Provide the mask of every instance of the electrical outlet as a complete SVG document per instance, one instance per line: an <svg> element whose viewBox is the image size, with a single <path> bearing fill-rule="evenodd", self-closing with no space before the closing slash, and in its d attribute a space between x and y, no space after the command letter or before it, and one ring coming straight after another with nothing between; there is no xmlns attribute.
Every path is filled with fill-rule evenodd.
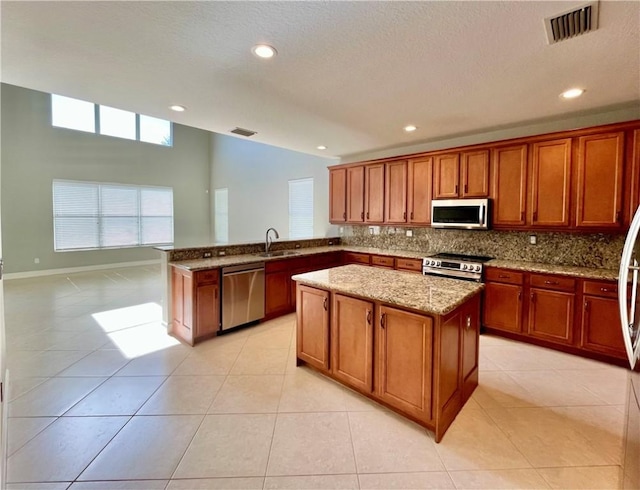
<svg viewBox="0 0 640 490"><path fill-rule="evenodd" d="M411 230L406 230L406 232L405 232L407 237L413 237L413 231Z"/></svg>
<svg viewBox="0 0 640 490"><path fill-rule="evenodd" d="M369 226L369 234L372 235L379 235L380 233L380 226Z"/></svg>
<svg viewBox="0 0 640 490"><path fill-rule="evenodd" d="M297 249L301 248L301 245L298 243L295 244L295 249Z"/></svg>
<svg viewBox="0 0 640 490"><path fill-rule="evenodd" d="M218 256L225 256L226 254L227 253L223 250L219 250L221 251L218 251Z"/></svg>
<svg viewBox="0 0 640 490"><path fill-rule="evenodd" d="M209 251L210 252L204 252L203 254L203 258L211 258L213 254Z"/></svg>
<svg viewBox="0 0 640 490"><path fill-rule="evenodd" d="M388 234L392 235L396 234L396 230L395 227L389 227L388 230Z"/></svg>
<svg viewBox="0 0 640 490"><path fill-rule="evenodd" d="M537 243L537 236L535 235L530 235L529 237L529 241L531 245L536 245Z"/></svg>
<svg viewBox="0 0 640 490"><path fill-rule="evenodd" d="M39 264L40 263L40 259L38 258L34 258L34 262L35 264Z"/></svg>

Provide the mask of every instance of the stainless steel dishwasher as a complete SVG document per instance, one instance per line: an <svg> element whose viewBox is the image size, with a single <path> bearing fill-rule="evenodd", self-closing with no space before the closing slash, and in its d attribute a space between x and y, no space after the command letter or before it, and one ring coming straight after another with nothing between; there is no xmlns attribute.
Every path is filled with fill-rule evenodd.
<svg viewBox="0 0 640 490"><path fill-rule="evenodd" d="M265 272L264 263L260 262L227 267L222 269L222 331L264 318L265 300Z"/></svg>

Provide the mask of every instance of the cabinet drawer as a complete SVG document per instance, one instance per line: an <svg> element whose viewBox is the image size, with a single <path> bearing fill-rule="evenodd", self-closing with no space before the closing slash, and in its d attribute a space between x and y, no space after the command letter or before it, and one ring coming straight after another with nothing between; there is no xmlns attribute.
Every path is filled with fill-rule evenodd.
<svg viewBox="0 0 640 490"><path fill-rule="evenodd" d="M194 273L194 279L196 284L207 283L217 283L219 280L219 269L211 269L205 270L198 271Z"/></svg>
<svg viewBox="0 0 640 490"><path fill-rule="evenodd" d="M368 254L364 254L351 252L345 252L345 263L350 264L359 263L368 265L370 262L370 258Z"/></svg>
<svg viewBox="0 0 640 490"><path fill-rule="evenodd" d="M531 287L546 289L558 290L571 292L575 291L575 284L576 280L572 278L554 275L530 274L530 283Z"/></svg>
<svg viewBox="0 0 640 490"><path fill-rule="evenodd" d="M394 266L394 257L380 256L373 255L372 257L371 255L371 265L378 266L393 268Z"/></svg>
<svg viewBox="0 0 640 490"><path fill-rule="evenodd" d="M511 270L500 269L488 267L486 270L486 281L491 281L519 285L523 284L523 278L524 274L520 272L516 272Z"/></svg>
<svg viewBox="0 0 640 490"><path fill-rule="evenodd" d="M584 281L583 292L585 294L604 297L617 298L618 296L618 287L617 283L608 282L588 281Z"/></svg>
<svg viewBox="0 0 640 490"><path fill-rule="evenodd" d="M413 271L418 272L422 272L422 260L418 259L410 259L396 258L396 269L401 270Z"/></svg>

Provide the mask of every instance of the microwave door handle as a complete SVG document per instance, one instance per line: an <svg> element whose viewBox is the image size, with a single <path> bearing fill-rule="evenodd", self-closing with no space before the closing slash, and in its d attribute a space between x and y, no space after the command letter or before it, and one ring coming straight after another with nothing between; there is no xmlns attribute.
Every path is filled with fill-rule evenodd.
<svg viewBox="0 0 640 490"><path fill-rule="evenodd" d="M484 225L485 217L485 207L484 205L480 205L479 208L479 223L481 226Z"/></svg>

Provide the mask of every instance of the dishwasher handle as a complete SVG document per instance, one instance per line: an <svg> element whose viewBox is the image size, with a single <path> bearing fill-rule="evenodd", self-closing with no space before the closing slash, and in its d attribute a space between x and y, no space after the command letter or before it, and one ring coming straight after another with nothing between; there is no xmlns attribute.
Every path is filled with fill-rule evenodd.
<svg viewBox="0 0 640 490"><path fill-rule="evenodd" d="M254 263L250 264L246 264L234 266L227 267L222 269L223 276L228 276L246 273L258 271L264 271L265 269L264 263Z"/></svg>

